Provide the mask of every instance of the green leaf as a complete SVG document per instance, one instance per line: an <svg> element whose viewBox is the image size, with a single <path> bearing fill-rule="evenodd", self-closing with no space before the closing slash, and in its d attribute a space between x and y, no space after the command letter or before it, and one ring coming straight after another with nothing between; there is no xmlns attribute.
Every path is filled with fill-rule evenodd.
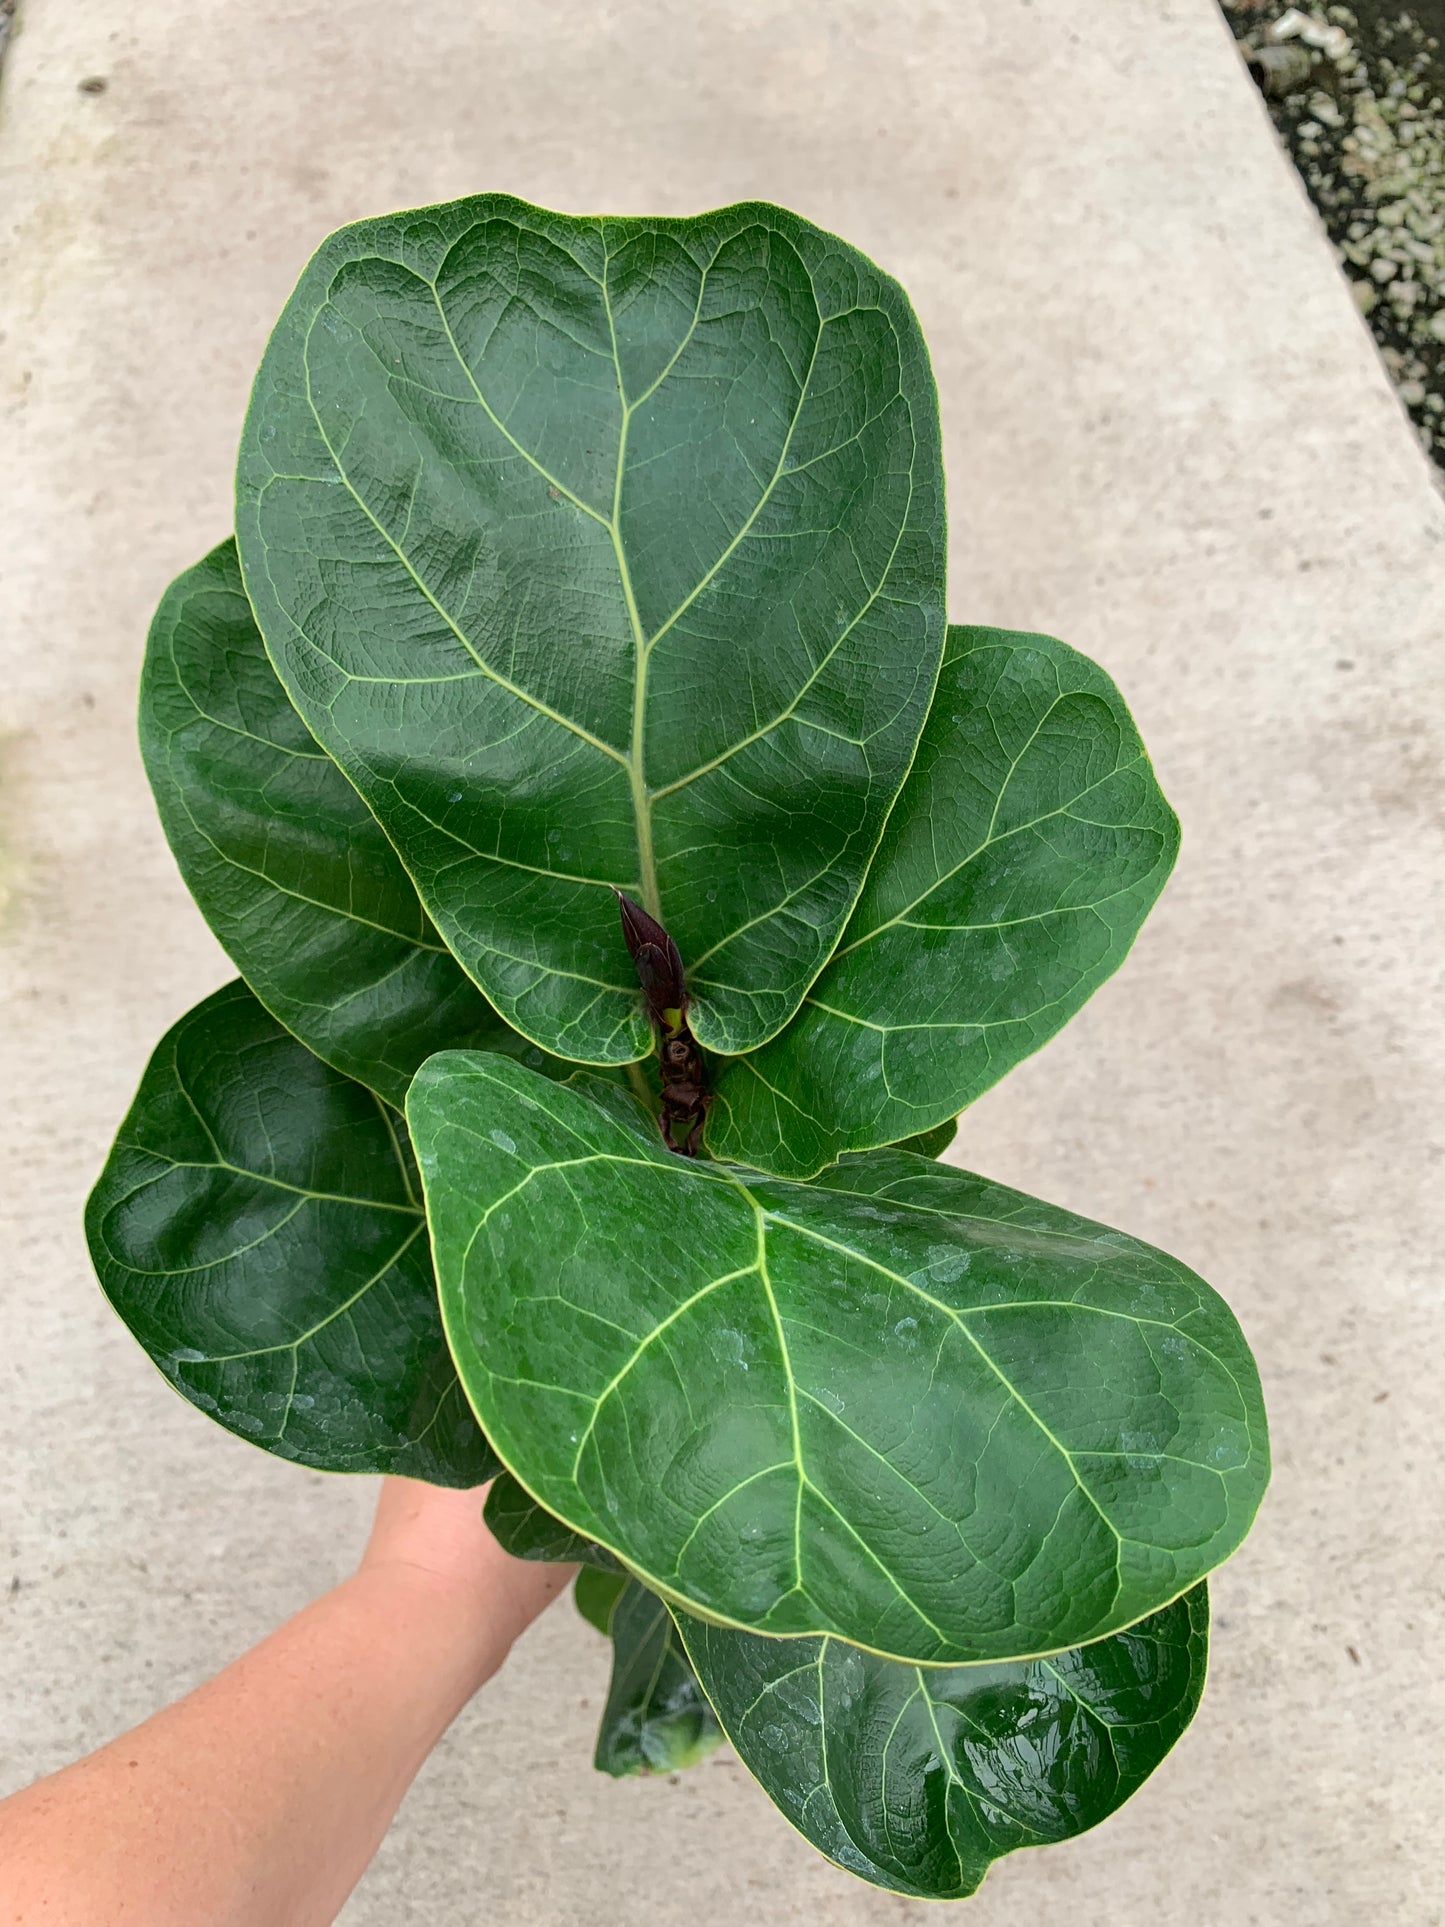
<svg viewBox="0 0 1445 1927"><path fill-rule="evenodd" d="M613 1610L620 1596L630 1582L622 1571L608 1571L584 1565L577 1575L573 1588L574 1601L580 1616L604 1636L608 1636Z"/></svg>
<svg viewBox="0 0 1445 1927"><path fill-rule="evenodd" d="M669 1155L650 1130L497 1056L447 1052L423 1067L407 1101L428 1203L444 1318L460 1377L500 1457L546 1510L611 1550L647 1584L708 1616L774 1635L831 1633L899 1659L953 1663L1046 1654L1106 1635L1167 1604L1225 1558L1245 1534L1268 1476L1264 1414L1254 1364L1227 1306L1185 1266L1136 1240L984 1180L899 1151L849 1159L806 1186Z"/></svg>
<svg viewBox="0 0 1445 1927"><path fill-rule="evenodd" d="M539 1505L513 1477L502 1471L492 1483L484 1507L484 1520L501 1547L513 1557L540 1562L569 1564L579 1563L611 1573L623 1570L612 1553L573 1531Z"/></svg>
<svg viewBox="0 0 1445 1927"><path fill-rule="evenodd" d="M254 388L238 467L237 530L247 587L273 660L307 725L353 779L402 855L445 941L509 1023L550 1052L600 1064L639 1059L652 1039L611 891L619 885L665 921L686 959L699 1042L726 1053L755 1048L790 1019L839 937L917 743L942 654L945 538L936 391L917 321L901 289L857 251L788 212L756 203L683 220L563 217L504 196L485 196L343 228L313 258L273 333Z"/></svg>
<svg viewBox="0 0 1445 1927"><path fill-rule="evenodd" d="M1203 1691L1208 1646L1208 1590L1202 1583L1162 1611L1107 1639L1047 1659L957 1668L901 1666L831 1639L770 1641L678 1615L682 1640L733 1747L781 1811L814 1846L845 1869L891 1891L933 1900L974 1894L993 1861L1016 1849L1071 1839L1112 1814L1137 1790L1187 1728Z"/></svg>
<svg viewBox="0 0 1445 1927"><path fill-rule="evenodd" d="M550 1073L570 1071L506 1028L440 941L400 860L356 790L305 729L270 664L243 587L233 541L226 541L173 583L160 604L149 635L140 704L141 747L162 822L186 884L217 937L267 1009L321 1058L400 1106L415 1068L436 1049L462 1044L514 1053Z"/></svg>
<svg viewBox="0 0 1445 1927"><path fill-rule="evenodd" d="M720 1745L724 1733L698 1681L674 1621L663 1601L635 1580L626 1581L614 1603L606 1626L614 1645L613 1669L607 1700L600 1724L594 1762L597 1769L616 1777L677 1771L700 1762Z"/></svg>
<svg viewBox="0 0 1445 1927"><path fill-rule="evenodd" d="M938 1158L953 1142L957 1134L958 1118L950 1118L929 1130L899 1141L890 1148L932 1158Z"/></svg>
<svg viewBox="0 0 1445 1927"><path fill-rule="evenodd" d="M844 1152L890 1143L950 1119L1057 1032L1122 961L1173 867L1179 824L1159 788L1127 708L1111 680L1088 659L1049 637L951 626L938 688L914 764L841 943L791 1024L766 1047L724 1069L706 1130L710 1151L787 1176L808 1177Z"/></svg>
<svg viewBox="0 0 1445 1927"><path fill-rule="evenodd" d="M517 1557L560 1563L584 1562L573 1587L578 1614L614 1643L612 1680L599 1731L594 1764L613 1776L675 1771L700 1761L721 1742L721 1729L697 1681L670 1615L657 1596L632 1579L603 1548L574 1534L536 1503L505 1473L494 1482L486 1506L487 1523L503 1547Z"/></svg>
<svg viewBox="0 0 1445 1927"><path fill-rule="evenodd" d="M471 1486L497 1468L459 1386L444 1342L414 1165L402 1120L374 1094L325 1065L275 1022L245 986L232 983L176 1023L156 1049L86 1210L91 1255L109 1300L177 1391L228 1429L281 1457L332 1472L399 1473L444 1485Z"/></svg>

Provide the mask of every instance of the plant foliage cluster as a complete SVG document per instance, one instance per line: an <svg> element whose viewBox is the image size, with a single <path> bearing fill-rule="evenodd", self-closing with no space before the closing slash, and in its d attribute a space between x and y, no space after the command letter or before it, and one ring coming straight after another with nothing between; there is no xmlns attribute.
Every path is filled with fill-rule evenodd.
<svg viewBox="0 0 1445 1927"><path fill-rule="evenodd" d="M322 246L288 302L259 370L240 447L235 536L178 578L155 615L142 679L141 744L163 823L188 887L240 973L161 1040L89 1205L88 1235L108 1297L175 1389L231 1431L302 1465L491 1487L490 1524L519 1556L583 1562L577 1603L616 1649L596 1763L612 1774L679 1768L727 1738L789 1821L837 1864L900 1894L967 1896L1001 1853L1074 1835L1114 1810L1158 1763L1195 1711L1207 1653L1206 1575L1241 1542L1268 1477L1264 1412L1252 1358L1226 1305L1184 1265L1126 1235L935 1160L962 1109L1060 1028L1122 959L1173 865L1178 831L1122 698L1101 669L1052 638L946 624L944 503L936 393L918 323L899 287L851 247L779 208L749 204L688 220L572 219L492 195L350 226ZM670 1104L696 1157L663 1141Z"/></svg>

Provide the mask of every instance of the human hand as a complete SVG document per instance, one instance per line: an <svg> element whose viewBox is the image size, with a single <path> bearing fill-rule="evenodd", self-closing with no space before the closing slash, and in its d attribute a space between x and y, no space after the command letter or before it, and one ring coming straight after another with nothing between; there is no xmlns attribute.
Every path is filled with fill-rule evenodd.
<svg viewBox="0 0 1445 1927"><path fill-rule="evenodd" d="M505 1659L514 1640L567 1583L573 1568L519 1562L501 1549L482 1518L485 1488L458 1492L391 1477L383 1482L370 1539L356 1571L193 1692L87 1758L0 1803L0 1906L6 1920L32 1927L87 1927L124 1918L156 1927L193 1927L197 1920L240 1927L319 1927L332 1920L373 1853L415 1772L456 1714Z"/></svg>
<svg viewBox="0 0 1445 1927"><path fill-rule="evenodd" d="M373 1527L358 1570L358 1581L414 1592L419 1589L453 1609L476 1636L481 1680L499 1664L512 1643L569 1582L576 1568L519 1560L504 1552L485 1523L483 1511L487 1487L456 1491L401 1477L388 1477L382 1481Z"/></svg>

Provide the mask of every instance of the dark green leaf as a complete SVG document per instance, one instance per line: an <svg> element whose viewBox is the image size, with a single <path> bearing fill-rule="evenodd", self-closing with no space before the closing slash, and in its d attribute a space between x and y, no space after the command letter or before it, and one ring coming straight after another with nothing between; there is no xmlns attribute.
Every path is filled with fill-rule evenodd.
<svg viewBox="0 0 1445 1927"><path fill-rule="evenodd" d="M936 394L918 324L901 289L859 253L790 213L755 203L685 220L574 218L489 196L349 226L322 246L285 309L258 374L238 468L238 536L248 589L280 675L310 728L356 783L401 853L446 941L510 1024L552 1052L597 1064L640 1058L652 1041L610 886L621 886L666 923L686 959L698 1040L722 1052L752 1049L785 1024L837 941L917 742L942 652L945 537Z"/></svg>
<svg viewBox="0 0 1445 1927"><path fill-rule="evenodd" d="M613 1555L593 1541L575 1533L540 1506L512 1476L500 1472L490 1488L484 1508L485 1523L504 1550L516 1558L549 1563L579 1563L614 1574L622 1569Z"/></svg>
<svg viewBox="0 0 1445 1927"><path fill-rule="evenodd" d="M604 1636L608 1636L613 1610L620 1596L630 1582L622 1571L606 1571L590 1566L584 1566L577 1574L573 1589L574 1600L580 1616Z"/></svg>
<svg viewBox="0 0 1445 1927"><path fill-rule="evenodd" d="M464 1044L521 1055L537 1069L565 1069L505 1026L441 943L402 864L356 790L305 729L271 666L244 591L233 542L226 541L170 585L151 627L141 689L139 737L162 822L186 883L221 943L265 1006L315 1053L400 1106L415 1067L438 1048Z"/></svg>
<svg viewBox="0 0 1445 1927"><path fill-rule="evenodd" d="M808 1177L843 1152L896 1141L955 1115L1057 1032L1122 961L1171 870L1178 845L1178 823L1158 786L1130 715L1112 681L1085 657L1048 637L951 626L938 688L915 762L841 943L792 1023L764 1049L725 1068L708 1122L711 1151L786 1176Z"/></svg>
<svg viewBox="0 0 1445 1927"><path fill-rule="evenodd" d="M499 1057L448 1052L422 1068L407 1102L426 1189L444 1316L460 1376L500 1456L548 1510L613 1551L647 1583L710 1616L773 1634L832 1633L897 1658L946 1663L1047 1654L1120 1629L1178 1596L1233 1550L1249 1525L1268 1475L1264 1416L1254 1364L1228 1308L1185 1266L1134 1239L968 1174L894 1150L848 1159L805 1186L669 1155L649 1129Z"/></svg>
<svg viewBox="0 0 1445 1927"><path fill-rule="evenodd" d="M175 1389L230 1430L282 1457L330 1471L399 1473L445 1485L472 1486L497 1468L461 1391L443 1340L418 1185L402 1119L371 1092L321 1062L278 1025L243 985L234 983L209 998L176 1024L157 1047L86 1211L92 1257L108 1298Z"/></svg>
<svg viewBox="0 0 1445 1927"><path fill-rule="evenodd" d="M950 1118L931 1129L900 1141L890 1148L936 1159L951 1145L957 1134L958 1118Z"/></svg>
<svg viewBox="0 0 1445 1927"><path fill-rule="evenodd" d="M1204 1584L1123 1633L1047 1659L958 1668L904 1667L833 1640L767 1640L678 1615L685 1647L736 1752L788 1819L814 1846L847 1870L892 1891L936 1900L974 1894L992 1862L1012 1850L1070 1839L1105 1819L1136 1791L1187 1728L1203 1690L1208 1646L1208 1591Z"/></svg>
<svg viewBox="0 0 1445 1927"><path fill-rule="evenodd" d="M635 1580L627 1581L613 1604L607 1625L614 1647L612 1678L600 1725L594 1763L597 1769L615 1777L677 1771L699 1762L719 1746L724 1734L700 1685L671 1616L662 1600Z"/></svg>

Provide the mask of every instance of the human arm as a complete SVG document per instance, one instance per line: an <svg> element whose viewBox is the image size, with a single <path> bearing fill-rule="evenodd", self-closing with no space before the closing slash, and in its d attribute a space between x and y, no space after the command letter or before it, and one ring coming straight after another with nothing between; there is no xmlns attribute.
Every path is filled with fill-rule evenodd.
<svg viewBox="0 0 1445 1927"><path fill-rule="evenodd" d="M371 1539L358 1570L189 1695L86 1758L0 1802L0 1927L327 1927L374 1853L416 1771L457 1713L505 1659L514 1640L567 1582L571 1568L526 1564L503 1553L481 1520L481 1493L445 1491L398 1478L383 1483Z"/></svg>

